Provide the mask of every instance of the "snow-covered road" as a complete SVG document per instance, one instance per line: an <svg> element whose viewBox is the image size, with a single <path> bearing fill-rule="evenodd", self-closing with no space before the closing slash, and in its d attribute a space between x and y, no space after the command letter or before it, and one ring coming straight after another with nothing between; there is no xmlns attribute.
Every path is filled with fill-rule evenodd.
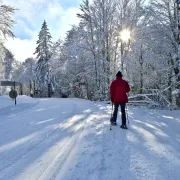
<svg viewBox="0 0 180 180"><path fill-rule="evenodd" d="M179 171L180 167L180 111L150 110L145 108L129 107L128 113L130 122L129 129L124 131L118 127L113 127L112 131L109 130L109 120L111 111L111 107L105 103L96 103L79 99L33 99L26 97L19 97L19 103L16 107L7 103L8 99L0 97L0 167L0 179L5 180L100 180L180 180L180 175ZM120 117L117 122L120 124Z"/></svg>

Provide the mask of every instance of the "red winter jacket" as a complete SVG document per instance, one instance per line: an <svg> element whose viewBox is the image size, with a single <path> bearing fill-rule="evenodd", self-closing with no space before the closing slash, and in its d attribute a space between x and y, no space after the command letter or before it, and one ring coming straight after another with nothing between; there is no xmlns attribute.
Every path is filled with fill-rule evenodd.
<svg viewBox="0 0 180 180"><path fill-rule="evenodd" d="M112 102L116 104L121 103L127 103L128 101L128 99L126 93L127 93L131 90L130 89L128 82L122 79L122 77L117 77L116 80L115 80L111 83L110 90L110 94Z"/></svg>

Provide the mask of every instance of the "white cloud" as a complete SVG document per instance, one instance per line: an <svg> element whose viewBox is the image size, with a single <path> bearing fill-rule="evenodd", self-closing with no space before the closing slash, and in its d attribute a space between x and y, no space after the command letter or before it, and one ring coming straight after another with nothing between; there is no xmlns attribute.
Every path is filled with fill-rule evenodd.
<svg viewBox="0 0 180 180"><path fill-rule="evenodd" d="M76 26L79 22L79 20L76 14L80 12L81 11L77 8L70 8L65 12L67 13L65 13L68 18L70 22L70 24L76 24Z"/></svg>
<svg viewBox="0 0 180 180"><path fill-rule="evenodd" d="M64 11L63 8L60 3L56 2L49 2L48 5L48 16L52 18L57 18L58 16L58 18L62 15Z"/></svg>
<svg viewBox="0 0 180 180"><path fill-rule="evenodd" d="M79 11L79 9L77 8L70 8L65 11L64 12L61 17L57 23L55 28L53 29L52 30L50 26L50 30L52 33L52 37L53 35L54 40L56 40L61 37L62 38L64 38L66 34L67 31L71 29L72 25L77 25L79 22L79 20L76 15Z"/></svg>
<svg viewBox="0 0 180 180"><path fill-rule="evenodd" d="M28 39L22 40L18 38L13 38L15 39L8 39L8 40L5 44L5 45L14 55L16 60L21 61L21 62L25 60L25 59L30 57L34 57L33 53L35 52L36 45L36 41L34 40L26 40Z"/></svg>

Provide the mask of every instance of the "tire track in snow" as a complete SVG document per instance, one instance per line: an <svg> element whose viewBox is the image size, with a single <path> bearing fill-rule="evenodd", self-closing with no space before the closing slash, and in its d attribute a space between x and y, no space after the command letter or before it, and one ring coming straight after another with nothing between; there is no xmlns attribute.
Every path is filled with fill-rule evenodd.
<svg viewBox="0 0 180 180"><path fill-rule="evenodd" d="M75 157L74 156L73 151L75 151L75 150L80 143L80 141L83 135L84 129L86 129L87 125L87 118L91 112L90 112L86 114L86 116L78 120L79 121L86 119L81 123L81 127L80 129L78 128L76 129L68 140L63 146L64 146L49 165L46 167L45 172L44 172L36 179L39 180L49 180L62 179L61 177L62 177L64 172L60 172L65 170L64 169L68 168L68 163L71 162L71 158ZM78 131L80 132L77 132Z"/></svg>
<svg viewBox="0 0 180 180"><path fill-rule="evenodd" d="M81 121L85 118L83 117L81 118L76 120L77 117L75 115L78 115L78 112L82 114L81 110L77 107L78 104L75 105L76 109L74 112L74 117L73 115L68 122L62 127L66 127L66 125L72 124L74 120L78 121L77 127L76 127L70 135L68 133L68 138L65 138L60 144L58 143L56 148L52 148L50 153L56 152L47 163L43 162L41 162L47 165L45 166L38 171L40 172L35 174L37 175L34 175L26 177L26 174L30 174L25 172L24 171L24 175L22 175L17 179L19 180L23 180L28 178L28 180L51 180L55 179L60 170L64 167L64 164L67 160L69 155L70 155L81 135L84 129L86 121ZM37 162L35 165L36 166L37 166L36 170L39 166ZM46 154L46 156L50 156L52 154ZM88 117L90 112L85 115ZM46 142L48 141L47 139ZM80 128L79 126L80 124Z"/></svg>
<svg viewBox="0 0 180 180"><path fill-rule="evenodd" d="M14 167L21 167L21 160L23 160L32 154L33 154L34 149L36 151L37 148L43 145L43 144L47 139L47 137L49 138L54 135L57 131L62 130L69 122L75 114L76 112L76 106L77 105L73 104L73 110L70 116L69 114L64 120L60 122L60 124L55 127L54 130L50 131L50 133L48 133L48 136L45 132L45 134L39 142L31 146L32 147L27 150L29 151L27 151L23 154L17 158L17 157L14 159L11 165L7 166L6 167L2 169L2 168L0 169L1 175L4 174L8 174L9 170L11 172L12 169L14 169ZM1 180L1 176L0 178Z"/></svg>
<svg viewBox="0 0 180 180"><path fill-rule="evenodd" d="M102 145L101 147L102 141L102 130L103 126L102 122L106 119L107 119L107 114L103 114L101 110L100 111L97 107L93 109L93 113L89 117L86 124L85 130L82 137L80 143L82 148L78 149L78 154L75 154L75 156L76 162L72 164L70 169L69 172L66 172L66 176L62 176L58 179L57 180L61 179L66 180L93 180L91 179L97 180L95 179L100 180L100 175L99 173L102 167L101 164L101 159Z"/></svg>

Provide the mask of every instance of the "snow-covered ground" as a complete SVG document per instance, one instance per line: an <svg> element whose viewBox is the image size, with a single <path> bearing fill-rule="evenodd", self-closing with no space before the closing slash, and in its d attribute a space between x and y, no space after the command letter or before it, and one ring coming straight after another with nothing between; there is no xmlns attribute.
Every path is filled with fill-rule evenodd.
<svg viewBox="0 0 180 180"><path fill-rule="evenodd" d="M104 103L97 103L79 99L34 99L24 96L18 98L16 107L7 96L0 96L0 179L3 180L97 180L180 180L180 111L152 110L140 107L128 107L128 115L130 123L128 130L119 129L119 126L113 128L111 132L109 129L109 122L111 110L111 106ZM120 117L117 124L121 124Z"/></svg>

